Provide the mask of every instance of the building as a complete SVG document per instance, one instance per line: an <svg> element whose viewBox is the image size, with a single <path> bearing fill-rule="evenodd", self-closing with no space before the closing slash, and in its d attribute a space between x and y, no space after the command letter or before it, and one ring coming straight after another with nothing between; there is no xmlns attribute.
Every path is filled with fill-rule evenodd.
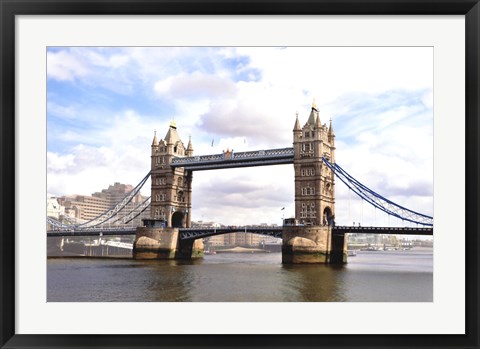
<svg viewBox="0 0 480 349"><path fill-rule="evenodd" d="M99 192L92 193L92 196L82 195L77 195L63 196L58 198L58 202L63 209L63 215L76 219L79 223L88 221L96 218L112 208L121 201L134 189L132 185L115 182L114 185L110 185L107 189L103 189ZM137 193L133 198L121 212L118 216L110 221L110 224L116 224L120 225L127 224L131 226L141 226L141 218L148 218L149 214L148 210L125 223L123 219L126 215L148 198Z"/></svg>
<svg viewBox="0 0 480 349"><path fill-rule="evenodd" d="M331 119L329 127L321 123L320 114L313 102L309 118L302 128L297 115L293 131L294 162L295 184L295 217L301 224L310 225L326 225L332 223L335 215L334 182L334 174L322 161L323 156L331 163L335 163L335 137Z"/></svg>
<svg viewBox="0 0 480 349"><path fill-rule="evenodd" d="M129 184L122 184L118 182L115 182L114 185L109 185L108 189L102 189L101 192L96 192L92 194L93 197L97 197L107 199L113 207L119 202L135 188ZM138 204L142 202L147 198L140 194L136 194L132 200L133 203Z"/></svg>
<svg viewBox="0 0 480 349"><path fill-rule="evenodd" d="M72 195L70 196L63 196L58 199L60 203L65 209L65 214L71 217L79 219L82 221L87 221L93 219L97 217L106 211L111 208L110 201L104 198L95 197L91 196L79 195Z"/></svg>
<svg viewBox="0 0 480 349"><path fill-rule="evenodd" d="M185 171L184 168L176 168L172 169L170 166L173 157L193 156L193 148L190 138L186 148L178 135L175 122L173 120L164 139L158 140L155 130L151 148L151 201L150 218L162 220L167 227L191 227L192 187L192 175L191 171Z"/></svg>
<svg viewBox="0 0 480 349"><path fill-rule="evenodd" d="M65 214L65 209L60 203L57 198L53 197L49 198L47 198L47 216L50 217L54 218L58 220L59 218Z"/></svg>

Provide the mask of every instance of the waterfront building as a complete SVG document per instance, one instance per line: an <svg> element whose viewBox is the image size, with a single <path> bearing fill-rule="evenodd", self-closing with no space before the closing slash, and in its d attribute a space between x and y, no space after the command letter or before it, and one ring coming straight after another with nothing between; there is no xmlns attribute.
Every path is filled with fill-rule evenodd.
<svg viewBox="0 0 480 349"><path fill-rule="evenodd" d="M108 189L102 189L101 192L96 192L91 195L94 197L98 197L103 198L108 200L112 206L119 202L129 193L135 188L129 184L123 184L115 181L114 185L109 185ZM138 204L142 202L147 198L143 197L140 193L135 195L131 202Z"/></svg>
<svg viewBox="0 0 480 349"><path fill-rule="evenodd" d="M56 197L50 197L52 198L47 198L47 216L53 218L58 219L65 214L65 208L61 205Z"/></svg>
<svg viewBox="0 0 480 349"><path fill-rule="evenodd" d="M63 215L76 219L80 222L84 222L95 218L112 208L134 189L132 185L115 182L114 185L109 185L108 189L103 189L99 192L95 192L91 196L85 195L77 195L63 196L56 199L61 209ZM126 207L123 214L128 213L147 198L138 193ZM148 210L137 217L127 224L133 226L141 226L141 218L148 218L149 214ZM61 216L51 216L60 220ZM123 224L121 221L117 224ZM47 201L47 208L49 204Z"/></svg>
<svg viewBox="0 0 480 349"><path fill-rule="evenodd" d="M63 196L59 198L60 204L65 207L65 211L70 217L74 213L73 217L82 220L80 221L85 221L93 219L97 217L106 211L111 207L109 200L102 198L83 195L72 195L70 196Z"/></svg>

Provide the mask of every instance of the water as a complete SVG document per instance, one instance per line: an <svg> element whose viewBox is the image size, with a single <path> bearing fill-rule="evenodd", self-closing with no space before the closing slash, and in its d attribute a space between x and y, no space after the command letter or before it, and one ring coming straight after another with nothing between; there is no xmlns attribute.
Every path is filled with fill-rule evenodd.
<svg viewBox="0 0 480 349"><path fill-rule="evenodd" d="M433 298L433 260L432 249L407 251L392 251L358 252L356 257L349 257L349 264L342 266L310 265L281 265L281 253L239 254L227 254L207 255L202 259L190 261L140 261L125 259L106 259L70 258L48 259L47 266L47 298L48 302L109 301L140 302L150 301L157 302L189 301L194 302L225 301L230 302L359 302L363 301L376 302L431 302Z"/></svg>

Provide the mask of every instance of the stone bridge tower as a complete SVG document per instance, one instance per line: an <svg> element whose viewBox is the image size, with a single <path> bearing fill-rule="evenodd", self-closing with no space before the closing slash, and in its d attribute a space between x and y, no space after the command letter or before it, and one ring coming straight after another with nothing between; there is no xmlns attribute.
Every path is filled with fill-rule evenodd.
<svg viewBox="0 0 480 349"><path fill-rule="evenodd" d="M164 139L158 140L155 132L151 148L151 202L150 215L152 219L163 221L164 227L190 227L191 223L192 189L192 172L184 170L183 168L172 168L170 165L173 157L193 156L193 147L190 139L186 149L178 134L175 122L173 120Z"/></svg>
<svg viewBox="0 0 480 349"><path fill-rule="evenodd" d="M322 156L331 162L335 162L335 137L331 120L328 129L325 123L322 125L319 112L314 102L308 119L302 129L297 115L293 133L294 161L295 185L295 218L302 224L316 226L332 225L335 213L335 194L334 173L322 162Z"/></svg>

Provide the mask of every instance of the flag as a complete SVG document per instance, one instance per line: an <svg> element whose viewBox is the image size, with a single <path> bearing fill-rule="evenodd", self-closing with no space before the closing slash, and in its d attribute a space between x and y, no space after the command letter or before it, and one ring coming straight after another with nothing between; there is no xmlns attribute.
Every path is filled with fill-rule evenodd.
<svg viewBox="0 0 480 349"><path fill-rule="evenodd" d="M211 145L213 148L214 143L214 139L212 139Z"/></svg>
<svg viewBox="0 0 480 349"><path fill-rule="evenodd" d="M284 210L286 208L284 207L280 210Z"/></svg>

